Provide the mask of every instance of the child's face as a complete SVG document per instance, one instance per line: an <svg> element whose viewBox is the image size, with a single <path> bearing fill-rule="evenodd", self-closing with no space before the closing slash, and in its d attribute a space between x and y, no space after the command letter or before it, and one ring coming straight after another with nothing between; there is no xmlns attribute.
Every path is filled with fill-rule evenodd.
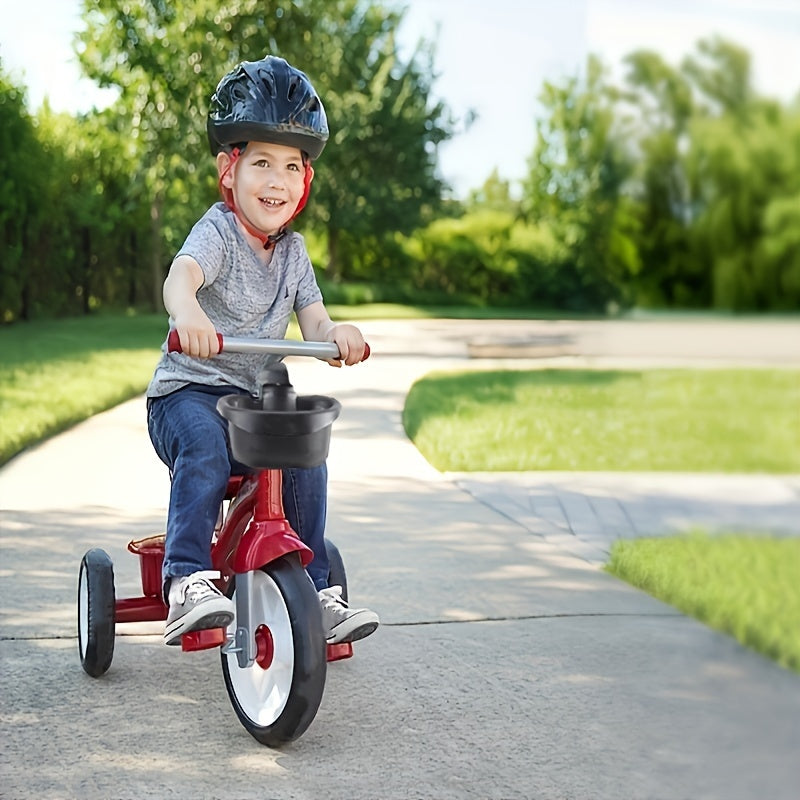
<svg viewBox="0 0 800 800"><path fill-rule="evenodd" d="M232 190L236 207L251 225L267 235L275 234L291 219L304 192L304 178L305 168L300 150L295 148L271 143L249 142L244 151L234 166L223 179L223 185ZM218 165L227 163L228 156L222 152L218 158Z"/></svg>

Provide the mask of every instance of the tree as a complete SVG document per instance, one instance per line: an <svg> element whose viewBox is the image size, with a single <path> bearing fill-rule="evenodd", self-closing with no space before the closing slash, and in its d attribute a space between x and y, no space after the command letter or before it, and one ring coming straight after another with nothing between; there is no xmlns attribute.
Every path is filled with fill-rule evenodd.
<svg viewBox="0 0 800 800"><path fill-rule="evenodd" d="M200 163L200 174L210 178L212 164L205 157L203 111L213 84L203 69L210 59L212 69L218 61L208 57L215 39L205 37L215 16L215 5L205 0L171 3L164 0L133 0L123 3L112 0L84 0L85 29L79 36L78 45L80 60L85 73L104 87L119 87L120 96L115 109L128 140L135 148L138 170L149 198L151 233L152 302L155 308L161 307L161 287L165 268L162 245L164 226L164 205L170 183L193 176ZM167 212L168 221L173 211L181 218L190 196L205 195L191 206L197 214L210 199L210 192L201 178L193 181L198 190L181 198Z"/></svg>
<svg viewBox="0 0 800 800"><path fill-rule="evenodd" d="M497 211L504 211L515 215L519 213L520 203L512 197L510 182L501 178L496 167L480 189L471 191L466 206L468 210L473 211L481 209L487 209Z"/></svg>
<svg viewBox="0 0 800 800"><path fill-rule="evenodd" d="M348 273L340 258L339 246L344 235L351 248L363 237L379 237L394 231L413 231L440 203L443 185L436 172L436 146L450 135L445 107L440 103L430 103L433 51L422 44L406 64L399 59L393 31L401 21L401 14L381 12L375 5L362 12L357 2L353 16L347 21L346 46L331 36L330 47L340 53L321 74L326 83L324 99L332 133L331 141L321 160L317 199L312 209L312 217L324 223L328 236L328 276L333 277Z"/></svg>
<svg viewBox="0 0 800 800"><path fill-rule="evenodd" d="M681 70L691 80L695 93L697 110L689 124L689 142L684 161L692 198L692 213L689 257L704 268L708 283L707 302L715 307L736 310L796 309L800 304L798 265L795 251L798 197L800 193L800 114L758 94L752 88L749 53L732 43L716 38L698 43L697 53L685 59Z"/></svg>
<svg viewBox="0 0 800 800"><path fill-rule="evenodd" d="M548 225L566 250L568 260L562 267L562 279L568 287L563 301L571 308L601 310L611 303L625 302L630 278L638 270L639 259L634 237L636 226L631 199L622 192L632 169L631 156L626 150L615 113L616 93L606 84L603 65L597 58L589 56L585 76L569 78L561 86L546 81L540 99L546 114L537 124L537 142L529 164L529 174L523 185L523 211L529 220Z"/></svg>
<svg viewBox="0 0 800 800"><path fill-rule="evenodd" d="M408 63L400 61L392 34L403 15L364 0L296 0L290 4L274 0L127 0L84 0L85 29L78 39L83 70L102 86L118 86L122 91L116 108L137 144L142 173L150 198L154 248L152 262L154 303L159 295L165 266L159 245L162 240L173 251L191 223L214 197L215 171L205 143L205 119L210 95L220 77L242 59L255 60L268 53L282 56L308 73L323 98L330 121L331 141L318 167L315 191L318 202L310 204L308 217L325 225L329 235L329 270L338 273L337 245L341 231L360 236L416 224L426 204L436 203L442 186L435 175L435 145L448 135L442 104L430 105L431 51L422 45Z"/></svg>
<svg viewBox="0 0 800 800"><path fill-rule="evenodd" d="M37 234L39 218L36 212L41 172L36 166L41 159L33 121L27 111L24 90L11 82L4 73L0 61L0 238L0 320L8 322L18 318L26 319L31 316L31 290L33 283L28 256L28 251Z"/></svg>
<svg viewBox="0 0 800 800"><path fill-rule="evenodd" d="M695 188L698 210L693 226L692 239L696 257L706 263L711 284L710 301L714 307L736 310L796 309L800 307L800 272L796 249L798 224L800 220L800 114L788 112L773 104L762 102L751 107L745 118L738 109L736 114L698 120L694 125L691 148L687 156L688 173Z"/></svg>
<svg viewBox="0 0 800 800"><path fill-rule="evenodd" d="M695 54L691 54L684 60L681 68L683 73L695 87L698 101L705 113L717 116L724 112L744 117L750 105L756 96L751 83L751 58L746 50L731 42L717 36L698 41Z"/></svg>
<svg viewBox="0 0 800 800"><path fill-rule="evenodd" d="M698 269L697 262L688 258L692 202L683 154L688 146L688 126L695 112L691 83L685 75L670 66L656 53L649 51L635 51L625 58L628 69L623 97L635 109L635 127L638 156L632 179L632 191L636 200L635 213L638 225L637 241L641 260L641 269L636 279L638 300L649 305L692 305L709 301L704 268Z"/></svg>

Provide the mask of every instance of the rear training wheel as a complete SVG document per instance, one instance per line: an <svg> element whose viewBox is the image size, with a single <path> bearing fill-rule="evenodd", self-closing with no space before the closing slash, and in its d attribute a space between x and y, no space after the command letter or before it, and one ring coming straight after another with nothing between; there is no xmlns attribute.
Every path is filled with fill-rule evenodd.
<svg viewBox="0 0 800 800"><path fill-rule="evenodd" d="M326 676L326 653L319 598L314 587L296 555L291 554L254 573L252 595L250 599L251 623L256 643L256 661L244 669L239 666L236 653L222 652L222 671L230 700L242 725L260 743L274 747L293 740L300 736L312 722L321 702ZM227 630L230 636L236 632L236 619ZM235 579L231 581L234 603L236 603Z"/></svg>
<svg viewBox="0 0 800 800"><path fill-rule="evenodd" d="M107 553L100 549L92 549L86 553L81 562L78 586L78 641L81 664L86 673L93 677L99 677L107 671L113 658L115 629L115 597L113 565Z"/></svg>

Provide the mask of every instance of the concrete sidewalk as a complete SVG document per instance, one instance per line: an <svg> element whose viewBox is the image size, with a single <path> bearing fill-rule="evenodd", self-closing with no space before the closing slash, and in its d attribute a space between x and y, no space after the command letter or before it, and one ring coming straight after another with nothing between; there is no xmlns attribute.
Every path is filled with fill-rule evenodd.
<svg viewBox="0 0 800 800"><path fill-rule="evenodd" d="M126 541L162 530L168 478L146 439L142 399L131 401L25 453L0 470L2 610L1 620L0 796L11 798L382 798L796 798L800 793L800 678L604 573L596 566L611 538L649 530L648 513L678 522L776 514L774 528L797 534L797 480L707 477L643 476L566 475L510 476L440 475L404 437L399 411L411 382L432 368L463 367L469 340L487 329L431 322L364 324L377 356L365 365L341 371L294 359L289 370L300 393L332 393L344 404L330 453L330 535L344 553L354 601L377 609L384 625L357 647L355 659L331 665L323 706L307 734L279 752L260 747L239 725L229 704L216 653L183 654L160 644L159 626L119 626L114 663L105 677L96 681L83 674L77 657L75 608L78 564L85 549L102 546L114 559L118 596L138 594L138 564L125 550ZM754 364L788 332L770 328L775 340L736 329ZM574 359L691 359L691 354L622 353L610 352ZM677 352L696 332L672 333Z"/></svg>

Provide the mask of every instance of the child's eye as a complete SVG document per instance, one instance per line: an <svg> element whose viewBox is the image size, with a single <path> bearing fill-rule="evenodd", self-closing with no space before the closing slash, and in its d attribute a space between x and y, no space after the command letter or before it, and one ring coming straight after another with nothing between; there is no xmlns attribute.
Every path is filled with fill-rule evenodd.
<svg viewBox="0 0 800 800"><path fill-rule="evenodd" d="M260 159L255 162L255 166L260 167L267 167L269 166L268 162L264 159Z"/></svg>
<svg viewBox="0 0 800 800"><path fill-rule="evenodd" d="M291 163L293 164L289 164L288 168L291 170L300 172L299 167L297 164Z"/></svg>

